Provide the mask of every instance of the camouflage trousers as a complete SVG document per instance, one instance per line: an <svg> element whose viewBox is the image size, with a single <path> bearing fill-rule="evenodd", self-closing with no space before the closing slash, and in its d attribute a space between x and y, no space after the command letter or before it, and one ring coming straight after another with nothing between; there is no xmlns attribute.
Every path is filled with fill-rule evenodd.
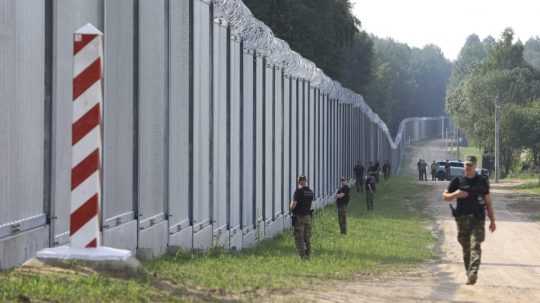
<svg viewBox="0 0 540 303"><path fill-rule="evenodd" d="M338 220L341 234L346 234L347 232L347 207L345 206L339 206L337 207L338 215Z"/></svg>
<svg viewBox="0 0 540 303"><path fill-rule="evenodd" d="M310 215L305 215L303 216L296 216L296 219L294 227L294 235L296 247L298 253L300 257L305 258L309 258L311 253L311 243L312 223L312 219Z"/></svg>
<svg viewBox="0 0 540 303"><path fill-rule="evenodd" d="M369 191L366 191L366 198L367 210L373 210L374 208L374 193Z"/></svg>
<svg viewBox="0 0 540 303"><path fill-rule="evenodd" d="M456 220L458 231L458 241L462 247L464 264L467 274L468 275L472 274L477 275L481 261L481 244L485 238L485 219L478 219L473 215L457 216Z"/></svg>

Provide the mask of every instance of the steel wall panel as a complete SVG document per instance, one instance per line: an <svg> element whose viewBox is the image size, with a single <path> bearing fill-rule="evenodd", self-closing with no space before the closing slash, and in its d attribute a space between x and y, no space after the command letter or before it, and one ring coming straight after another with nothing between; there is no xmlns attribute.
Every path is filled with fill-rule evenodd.
<svg viewBox="0 0 540 303"><path fill-rule="evenodd" d="M136 147L134 141L134 77L130 76L134 74L134 4L134 0L122 0L118 1L105 1L104 32L104 61L104 75L103 144L103 219L102 224L104 229L110 229L135 219L134 192L135 188L133 175L135 171L134 166L134 151ZM108 242L108 238L103 240Z"/></svg>
<svg viewBox="0 0 540 303"><path fill-rule="evenodd" d="M350 179L352 176L352 169L354 165L355 161L353 133L355 122L354 117L355 110L352 105L349 105L349 123L348 127L349 153L349 160L347 164L348 176Z"/></svg>
<svg viewBox="0 0 540 303"><path fill-rule="evenodd" d="M334 152L335 144L333 141L334 135L333 137L334 124L333 126L334 121L333 114L333 100L330 98L328 98L327 107L327 140L328 144L327 145L328 149L327 164L328 170L326 178L327 178L327 194L330 195L331 193L331 180L333 177L334 157Z"/></svg>
<svg viewBox="0 0 540 303"><path fill-rule="evenodd" d="M264 69L265 76L264 77L265 85L263 111L264 119L264 128L263 151L264 155L263 166L264 181L263 216L265 220L273 219L274 195L274 183L273 176L275 171L274 158L274 147L275 143L274 124L274 104L275 100L274 83L274 68L267 64Z"/></svg>
<svg viewBox="0 0 540 303"><path fill-rule="evenodd" d="M327 99L326 92L322 92L320 108L321 114L320 112L321 122L321 158L321 190L323 197L327 197L326 185L327 181L326 177L327 171L327 133L327 118L326 113Z"/></svg>
<svg viewBox="0 0 540 303"><path fill-rule="evenodd" d="M289 76L285 76L283 81L283 134L284 132L283 139L283 194L282 198L285 206L283 209L285 212L291 199L291 191L293 187L291 187L291 180L294 178L291 174L291 132L290 134L291 126L291 80Z"/></svg>
<svg viewBox="0 0 540 303"><path fill-rule="evenodd" d="M336 181L340 174L341 157L340 140L340 122L341 124L340 115L340 109L339 100L334 100L334 142L335 146L334 151L334 172L332 180L331 178L332 190L333 194L337 188L337 183Z"/></svg>
<svg viewBox="0 0 540 303"><path fill-rule="evenodd" d="M307 153L308 159L308 169L310 177L310 183L313 190L316 190L316 183L317 181L315 171L315 150L316 152L315 143L315 138L316 134L315 127L315 107L316 103L315 98L315 88L308 84L309 97L307 100L309 105L308 108L308 117L307 121L308 133L308 149Z"/></svg>
<svg viewBox="0 0 540 303"><path fill-rule="evenodd" d="M45 46L44 35L44 6L42 1L29 0L25 1L1 0L0 5L0 66L0 147L0 198L1 209L0 214L0 225L7 224L20 220L26 220L35 216L44 216L44 162L45 158L44 145L45 136L44 127L44 98L44 52Z"/></svg>
<svg viewBox="0 0 540 303"><path fill-rule="evenodd" d="M213 192L212 199L213 217L214 230L220 230L225 228L227 224L228 190L227 185L227 151L227 119L228 87L227 54L228 36L226 27L214 22L213 39L213 121L212 157L213 159L212 170L213 174L212 179L212 188Z"/></svg>
<svg viewBox="0 0 540 303"><path fill-rule="evenodd" d="M198 227L193 231L195 232L210 223L210 119L211 115L210 110L210 92L211 70L210 59L211 53L210 42L210 8L208 4L202 1L194 0L193 39L193 141L193 178L192 182L193 200L193 225Z"/></svg>
<svg viewBox="0 0 540 303"><path fill-rule="evenodd" d="M230 203L229 224L230 228L235 228L240 226L240 163L241 142L240 138L241 132L240 128L241 114L240 110L241 104L241 65L241 49L239 40L235 39L231 39L230 44L230 118L230 141L229 145L230 165L229 181L230 187Z"/></svg>
<svg viewBox="0 0 540 303"><path fill-rule="evenodd" d="M170 0L170 25L169 29L170 43L170 78L169 133L169 224L171 233L176 233L190 225L190 217L189 213L190 207L189 194L190 176L189 169L190 157L189 153L190 107L190 99L189 92L190 82L189 65L190 61L189 54L189 2L184 0Z"/></svg>
<svg viewBox="0 0 540 303"><path fill-rule="evenodd" d="M312 115L311 111L312 107L312 90L308 81L305 82L304 109L304 158L305 156L304 165L304 170L307 177L309 181L309 186L313 189L314 181L312 171L312 163L311 165L312 157L312 153L311 144L313 136L313 131L311 127L311 123Z"/></svg>
<svg viewBox="0 0 540 303"><path fill-rule="evenodd" d="M328 193L331 194L333 190L334 169L335 167L335 152L336 144L334 140L335 137L334 132L335 128L334 105L334 99L329 99L328 109L329 127L329 163L328 186Z"/></svg>
<svg viewBox="0 0 540 303"><path fill-rule="evenodd" d="M330 106L330 113L329 111L330 117L330 142L331 146L330 153L330 162L331 164L329 178L329 187L330 185L329 191L331 195L334 190L334 182L336 171L335 173L336 165L336 158L337 160L336 153L337 144L336 140L336 132L335 134L336 126L335 103L335 99L331 99Z"/></svg>
<svg viewBox="0 0 540 303"><path fill-rule="evenodd" d="M319 91L316 87L314 90L314 104L313 102L314 108L313 112L314 114L314 126L313 124L314 136L313 144L314 150L314 161L313 159L314 167L314 184L316 196L318 200L320 197L320 190L321 186L320 186L319 155L320 144L319 140L320 128L319 105L320 102L319 97Z"/></svg>
<svg viewBox="0 0 540 303"><path fill-rule="evenodd" d="M291 89L290 96L291 94L290 109L290 152L291 150L290 163L291 177L289 181L291 185L290 189L291 189L290 193L291 197L296 189L297 179L299 175L298 166L298 150L299 146L298 141L299 136L298 131L298 126L299 122L298 117L298 80L294 78L291 78Z"/></svg>
<svg viewBox="0 0 540 303"><path fill-rule="evenodd" d="M243 75L242 83L243 87L242 94L242 128L242 155L241 159L242 167L242 178L241 182L242 188L241 206L242 216L242 228L252 228L255 223L255 191L255 156L255 121L254 68L254 58L252 53L244 50L242 63L243 67L242 71Z"/></svg>
<svg viewBox="0 0 540 303"><path fill-rule="evenodd" d="M256 108L255 129L256 133L256 172L255 176L256 184L255 190L256 208L256 219L258 223L263 219L265 192L265 183L264 164L265 158L264 140L265 118L264 114L265 110L264 103L265 94L264 90L265 82L264 78L265 74L264 58L257 54L255 63L256 65L255 73L256 96L255 106Z"/></svg>
<svg viewBox="0 0 540 303"><path fill-rule="evenodd" d="M273 212L275 217L283 213L284 206L282 198L283 194L282 190L283 186L283 113L283 75L281 69L277 68L275 71L275 95L274 128L274 165L275 169L274 176L274 207Z"/></svg>
<svg viewBox="0 0 540 303"><path fill-rule="evenodd" d="M343 177L344 153L344 116L343 105L338 101L337 108L337 119L338 123L337 136L338 160L338 166L337 175L334 181L337 185L337 181L342 175Z"/></svg>
<svg viewBox="0 0 540 303"><path fill-rule="evenodd" d="M55 38L53 42L53 105L52 148L53 162L51 166L52 174L52 186L51 193L54 206L54 220L53 231L55 235L55 244L63 244L69 242L69 228L71 189L71 170L72 154L71 150L72 108L72 98L73 34L77 29L90 22L99 29L103 31L103 0L58 0L53 3L53 34Z"/></svg>
<svg viewBox="0 0 540 303"><path fill-rule="evenodd" d="M305 125L305 93L304 95L305 87L305 81L299 78L298 83L297 113L298 125L298 155L297 159L298 171L298 175L306 175L305 158L305 144L306 140ZM311 181L308 178L308 185Z"/></svg>
<svg viewBox="0 0 540 303"><path fill-rule="evenodd" d="M164 143L166 139L167 120L166 116L168 108L167 92L168 88L168 60L166 56L167 39L165 26L165 0L144 0L139 2L139 77L139 193L139 212L140 221L165 213L167 175L166 177L167 151Z"/></svg>

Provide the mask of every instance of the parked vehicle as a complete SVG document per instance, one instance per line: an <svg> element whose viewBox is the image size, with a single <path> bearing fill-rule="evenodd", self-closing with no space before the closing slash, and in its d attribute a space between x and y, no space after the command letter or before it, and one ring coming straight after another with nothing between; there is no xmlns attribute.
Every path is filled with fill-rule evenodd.
<svg viewBox="0 0 540 303"><path fill-rule="evenodd" d="M445 167L446 161L437 161L438 167L436 172L436 176L437 180L450 180L455 177L464 175L464 163L461 161L451 160L453 161L449 161L450 165L450 176L447 177ZM476 170L478 174L484 175L489 177L489 170L481 168L477 168Z"/></svg>

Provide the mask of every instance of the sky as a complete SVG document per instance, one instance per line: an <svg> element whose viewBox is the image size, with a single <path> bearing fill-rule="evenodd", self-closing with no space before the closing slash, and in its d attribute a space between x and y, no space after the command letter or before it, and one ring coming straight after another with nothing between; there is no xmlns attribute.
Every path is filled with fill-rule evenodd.
<svg viewBox="0 0 540 303"><path fill-rule="evenodd" d="M455 60L466 39L470 34L475 33L482 39L489 35L497 39L506 27L512 27L518 38L525 42L532 36L540 36L540 0L406 0L352 0L354 14L361 20L363 29L382 38L389 38L406 43L411 46L422 47L427 44L434 44L439 46L448 59Z"/></svg>

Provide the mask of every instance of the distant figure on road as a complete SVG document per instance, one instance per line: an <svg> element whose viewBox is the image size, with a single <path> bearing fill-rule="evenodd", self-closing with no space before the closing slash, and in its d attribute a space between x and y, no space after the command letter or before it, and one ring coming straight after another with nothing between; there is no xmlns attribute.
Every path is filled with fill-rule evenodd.
<svg viewBox="0 0 540 303"><path fill-rule="evenodd" d="M357 192L363 192L363 188L364 174L365 169L363 165L358 161L356 165L355 165L353 169L354 171L356 183L356 186Z"/></svg>
<svg viewBox="0 0 540 303"><path fill-rule="evenodd" d="M370 211L374 210L374 197L376 190L376 180L374 175L371 174L367 177L366 182L366 198L367 210Z"/></svg>
<svg viewBox="0 0 540 303"><path fill-rule="evenodd" d="M466 285L473 285L477 282L479 268L481 261L481 244L485 238L485 221L486 211L490 221L489 230L493 233L496 229L495 216L489 189L489 179L476 173L477 160L475 156L467 156L465 163L465 175L454 178L450 183L447 190L443 194L444 201L451 202L457 199L457 208L450 207L457 223L458 233L458 241L463 249L463 257L467 278Z"/></svg>
<svg viewBox="0 0 540 303"><path fill-rule="evenodd" d="M438 166L435 160L434 160L431 165L431 173L432 181L436 181L438 179L436 178L437 170Z"/></svg>
<svg viewBox="0 0 540 303"><path fill-rule="evenodd" d="M422 160L422 169L423 179L424 181L428 181L427 178L427 166L428 166L427 162L423 159Z"/></svg>
<svg viewBox="0 0 540 303"><path fill-rule="evenodd" d="M387 160L386 160L383 166L383 173L385 181L388 180L391 174L391 166L389 161Z"/></svg>
<svg viewBox="0 0 540 303"><path fill-rule="evenodd" d="M369 175L375 175L376 171L376 167L375 164L371 161L369 161L368 170L367 168L366 180L368 176L369 178Z"/></svg>
<svg viewBox="0 0 540 303"><path fill-rule="evenodd" d="M374 165L374 169L376 181L378 184L380 175L381 167L379 161L376 161Z"/></svg>
<svg viewBox="0 0 540 303"><path fill-rule="evenodd" d="M294 229L294 235L296 246L299 256L303 259L309 259L311 254L311 243L312 221L312 212L311 208L314 197L313 191L307 186L307 178L301 175L298 179L298 187L294 193L293 200L290 204L290 210L293 212L292 221Z"/></svg>
<svg viewBox="0 0 540 303"><path fill-rule="evenodd" d="M421 182L423 177L422 168L422 159L419 159L417 163L418 177Z"/></svg>
<svg viewBox="0 0 540 303"><path fill-rule="evenodd" d="M447 161L446 159L445 165L444 163L445 172L445 176L447 180L450 180L451 176L451 166L448 159Z"/></svg>
<svg viewBox="0 0 540 303"><path fill-rule="evenodd" d="M341 187L338 191L336 195L336 200L338 215L338 221L340 229L341 234L345 235L347 232L347 208L349 201L350 196L349 193L350 190L347 184L347 180L345 177L341 177Z"/></svg>

